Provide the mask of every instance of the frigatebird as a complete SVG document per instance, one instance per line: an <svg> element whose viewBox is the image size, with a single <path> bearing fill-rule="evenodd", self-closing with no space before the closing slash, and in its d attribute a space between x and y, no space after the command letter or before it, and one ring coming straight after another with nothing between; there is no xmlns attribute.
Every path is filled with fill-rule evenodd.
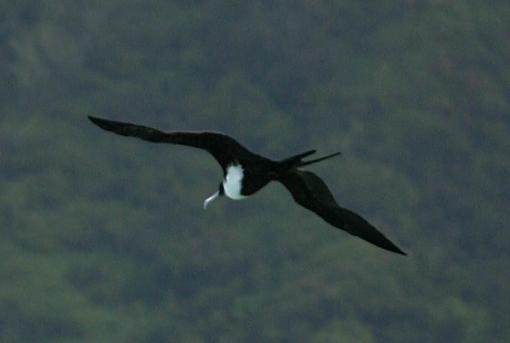
<svg viewBox="0 0 510 343"><path fill-rule="evenodd" d="M204 201L204 209L212 201L220 196L225 196L234 200L244 199L258 191L272 181L278 181L284 185L298 204L315 213L328 223L351 234L389 251L404 255L406 254L360 215L339 206L331 192L322 179L312 172L299 169L301 168L337 156L339 152L318 158L309 160L303 160L317 151L311 150L280 160L273 160L259 155L250 151L234 139L224 134L216 132L173 131L167 132L145 126L124 122L115 121L89 116L90 120L102 129L113 132L120 135L136 137L149 142L185 145L205 150L211 154L223 168L223 179L220 183L218 190Z"/></svg>

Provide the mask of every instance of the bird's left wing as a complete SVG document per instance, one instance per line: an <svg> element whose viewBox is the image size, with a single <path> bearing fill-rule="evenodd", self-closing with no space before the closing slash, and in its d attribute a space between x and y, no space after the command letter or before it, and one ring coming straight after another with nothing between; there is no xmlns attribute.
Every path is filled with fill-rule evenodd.
<svg viewBox="0 0 510 343"><path fill-rule="evenodd" d="M290 171L278 180L290 191L295 201L302 206L314 212L327 222L334 226L371 243L379 247L399 254L406 255L406 254L373 226L357 214L347 209L340 207L324 181L312 172L294 169Z"/></svg>
<svg viewBox="0 0 510 343"><path fill-rule="evenodd" d="M237 156L259 156L249 151L234 139L221 133L205 131L198 132L188 131L176 131L166 132L156 129L136 124L129 123L110 120L89 116L90 120L102 129L113 132L120 135L135 137L154 143L164 143L184 145L207 150L220 164L224 169L228 161Z"/></svg>

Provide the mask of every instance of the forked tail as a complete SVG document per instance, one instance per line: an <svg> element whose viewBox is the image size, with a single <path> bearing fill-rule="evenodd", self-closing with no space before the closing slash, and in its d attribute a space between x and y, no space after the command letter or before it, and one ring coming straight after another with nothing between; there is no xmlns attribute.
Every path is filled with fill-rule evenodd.
<svg viewBox="0 0 510 343"><path fill-rule="evenodd" d="M315 150L311 150L303 153L297 154L299 155L292 156L281 161L280 160L280 165L286 170L293 168L301 167L309 165L323 161L339 155L342 153L338 152L325 156L319 158L306 161L302 159L317 152Z"/></svg>
<svg viewBox="0 0 510 343"><path fill-rule="evenodd" d="M339 155L341 154L341 152L337 152L335 153L321 157L316 159L305 161L300 161L300 163L295 167L301 167L309 165L323 161Z"/></svg>

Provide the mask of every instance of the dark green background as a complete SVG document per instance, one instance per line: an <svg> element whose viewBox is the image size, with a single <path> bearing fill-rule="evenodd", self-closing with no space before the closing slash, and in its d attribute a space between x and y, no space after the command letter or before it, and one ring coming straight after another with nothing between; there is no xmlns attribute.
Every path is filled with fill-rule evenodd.
<svg viewBox="0 0 510 343"><path fill-rule="evenodd" d="M110 1L0 0L0 342L356 342L367 343L458 342L510 342L510 201L510 3L506 1L326 1L189 1ZM99 131L85 117L91 114L173 130L216 129L236 137L249 148L271 158L282 158L314 147L324 154L342 150L343 156L311 168L327 181L340 204L364 215L410 254L407 258L388 253L333 228L295 204L282 186L273 184L245 202L217 201L205 212L201 201L215 191L222 174L214 160L202 151L176 146L153 145Z"/></svg>

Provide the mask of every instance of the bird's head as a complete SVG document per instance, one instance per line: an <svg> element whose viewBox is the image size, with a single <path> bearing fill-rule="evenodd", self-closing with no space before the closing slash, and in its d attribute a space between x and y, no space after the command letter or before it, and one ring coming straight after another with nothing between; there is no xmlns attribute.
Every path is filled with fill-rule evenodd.
<svg viewBox="0 0 510 343"><path fill-rule="evenodd" d="M207 205L220 196L222 196L224 195L224 191L223 184L224 183L220 182L218 190L213 194L204 200L203 206L205 210L209 206Z"/></svg>

